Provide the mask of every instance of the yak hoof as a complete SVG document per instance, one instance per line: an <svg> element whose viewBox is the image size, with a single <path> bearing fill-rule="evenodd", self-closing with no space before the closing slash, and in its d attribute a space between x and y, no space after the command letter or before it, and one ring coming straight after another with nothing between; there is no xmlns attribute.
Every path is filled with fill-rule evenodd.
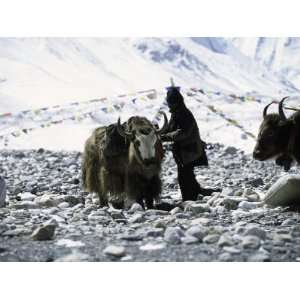
<svg viewBox="0 0 300 300"><path fill-rule="evenodd" d="M99 199L99 204L101 208L104 207L108 207L108 201L107 200Z"/></svg>
<svg viewBox="0 0 300 300"><path fill-rule="evenodd" d="M111 205L112 205L114 209L124 209L124 202L112 202Z"/></svg>
<svg viewBox="0 0 300 300"><path fill-rule="evenodd" d="M175 208L177 206L175 205L164 202L160 202L162 203L159 203L155 205L155 209L159 210L168 211L168 212Z"/></svg>

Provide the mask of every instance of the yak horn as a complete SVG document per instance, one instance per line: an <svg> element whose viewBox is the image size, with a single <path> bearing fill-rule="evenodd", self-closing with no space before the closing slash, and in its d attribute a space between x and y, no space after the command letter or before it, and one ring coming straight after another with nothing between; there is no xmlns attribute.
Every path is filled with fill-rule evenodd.
<svg viewBox="0 0 300 300"><path fill-rule="evenodd" d="M132 138L133 134L129 132L126 132L123 128L121 124L120 117L119 117L117 125L117 130L120 135L125 138L130 138L128 139Z"/></svg>
<svg viewBox="0 0 300 300"><path fill-rule="evenodd" d="M278 110L279 108L279 115L281 119L285 121L286 119L287 121L287 119L283 110L283 102L289 97L285 97L280 101L279 105Z"/></svg>
<svg viewBox="0 0 300 300"><path fill-rule="evenodd" d="M157 130L156 131L157 134L161 134L165 133L168 127L168 120L166 114L163 112L159 112L163 115L164 119L164 123L161 129Z"/></svg>
<svg viewBox="0 0 300 300"><path fill-rule="evenodd" d="M263 117L264 119L267 115L267 111L270 105L271 105L276 102L272 101L272 102L265 106L264 110L263 111Z"/></svg>

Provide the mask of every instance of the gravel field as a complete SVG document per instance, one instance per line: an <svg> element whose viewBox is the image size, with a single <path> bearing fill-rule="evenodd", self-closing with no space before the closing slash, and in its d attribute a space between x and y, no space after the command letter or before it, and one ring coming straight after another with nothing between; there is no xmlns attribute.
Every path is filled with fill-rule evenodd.
<svg viewBox="0 0 300 300"><path fill-rule="evenodd" d="M280 208L270 209L262 204L263 195L274 182L285 173L272 162L259 163L238 149L217 144L210 144L208 148L210 168L200 168L196 170L198 180L204 186L224 188L222 193L216 193L209 197L200 198L195 202L186 202L169 212L157 210L144 211L137 203L128 211L117 210L110 208L98 208L97 198L84 192L81 185L81 152L53 152L42 149L21 151L0 150L0 173L5 178L8 190L7 205L0 209L0 261L300 261L300 230L299 213ZM161 201L178 204L180 197L177 182L177 170L170 152L167 152L163 165L162 179L164 183ZM293 167L289 174L297 173L297 169Z"/></svg>

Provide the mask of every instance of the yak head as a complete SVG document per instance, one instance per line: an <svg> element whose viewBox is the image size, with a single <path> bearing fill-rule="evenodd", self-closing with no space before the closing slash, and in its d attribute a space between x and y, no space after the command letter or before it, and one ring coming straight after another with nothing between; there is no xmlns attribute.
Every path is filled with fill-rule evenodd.
<svg viewBox="0 0 300 300"><path fill-rule="evenodd" d="M130 160L135 160L141 165L147 168L153 166L160 164L163 157L163 151L162 144L160 139L160 135L166 131L168 125L168 121L165 113L162 113L164 117L164 123L161 129L158 128L147 119L145 117L135 116L130 118L127 122L126 126L122 126L119 118L118 122L117 129L120 135L130 142L129 152Z"/></svg>
<svg viewBox="0 0 300 300"><path fill-rule="evenodd" d="M265 107L263 111L263 120L260 126L256 144L253 153L253 157L258 160L263 161L280 156L281 154L285 152L288 143L290 127L290 122L286 117L283 110L283 104L284 100L289 97L285 97L280 101L278 114L268 114L267 111L270 105L276 102L272 102Z"/></svg>

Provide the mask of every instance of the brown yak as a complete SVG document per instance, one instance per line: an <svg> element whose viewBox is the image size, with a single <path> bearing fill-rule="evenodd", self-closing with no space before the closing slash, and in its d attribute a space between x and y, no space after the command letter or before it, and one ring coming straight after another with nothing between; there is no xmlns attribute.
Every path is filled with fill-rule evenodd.
<svg viewBox="0 0 300 300"><path fill-rule="evenodd" d="M83 157L82 170L83 185L87 191L94 192L98 194L101 206L108 206L108 199L115 208L129 208L135 201L145 207L144 200L148 209L153 207L154 199L158 199L161 191L161 181L160 177L161 165L163 157L163 150L160 136L166 129L168 125L168 121L166 115L162 113L164 117L164 124L161 129L157 129L147 118L138 116L131 117L127 122L121 125L119 118L118 123L105 127L100 127L94 130L92 134L86 141Z"/></svg>

